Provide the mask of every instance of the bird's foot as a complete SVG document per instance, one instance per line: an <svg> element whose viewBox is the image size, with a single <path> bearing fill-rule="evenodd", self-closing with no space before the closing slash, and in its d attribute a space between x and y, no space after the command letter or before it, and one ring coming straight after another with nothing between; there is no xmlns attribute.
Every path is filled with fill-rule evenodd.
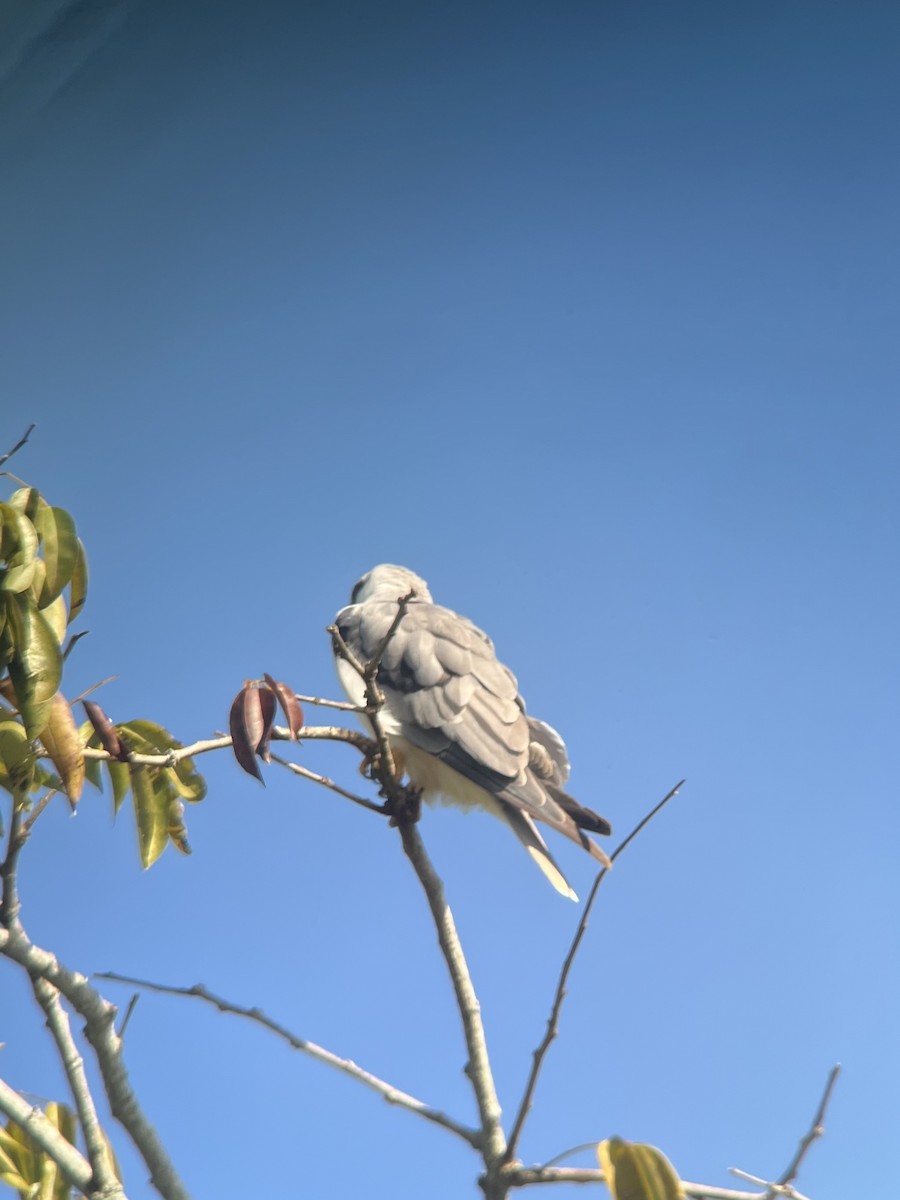
<svg viewBox="0 0 900 1200"><path fill-rule="evenodd" d="M405 785L400 784L389 789L381 788L381 794L385 799L385 811L390 815L390 826L396 826L403 824L414 824L418 822L421 815L422 799L422 789L410 784Z"/></svg>

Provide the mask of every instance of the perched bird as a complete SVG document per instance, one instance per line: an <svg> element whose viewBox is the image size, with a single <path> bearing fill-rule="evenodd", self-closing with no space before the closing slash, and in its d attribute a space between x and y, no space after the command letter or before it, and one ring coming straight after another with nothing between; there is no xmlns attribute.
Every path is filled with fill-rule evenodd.
<svg viewBox="0 0 900 1200"><path fill-rule="evenodd" d="M497 659L491 639L468 619L433 602L426 582L402 566L383 564L366 573L353 588L350 605L340 610L335 623L344 643L361 665L373 659L396 617L400 600L412 593L408 605L384 651L376 679L386 701L379 717L397 764L428 801L441 798L466 808L481 807L506 821L551 883L564 896L578 899L549 852L534 822L539 820L584 847L598 862L608 865L608 857L583 831L609 835L612 829L606 820L578 803L562 789L570 773L566 749L560 735L547 724L527 715L514 674ZM364 704L364 684L351 664L337 654L337 670L342 685L352 703Z"/></svg>

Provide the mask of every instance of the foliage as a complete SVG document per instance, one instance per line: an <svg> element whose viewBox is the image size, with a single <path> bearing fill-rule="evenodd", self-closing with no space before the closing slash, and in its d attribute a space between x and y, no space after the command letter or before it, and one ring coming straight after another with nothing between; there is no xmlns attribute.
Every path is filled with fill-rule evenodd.
<svg viewBox="0 0 900 1200"><path fill-rule="evenodd" d="M111 783L114 812L118 811L128 793L132 793L141 863L149 868L170 842L184 853L189 853L183 801L194 803L204 798L207 786L190 758L174 755L182 746L161 725L139 718L115 726L95 702L85 701L88 720L79 727L61 688L65 663L79 636L69 632L85 607L88 581L87 558L73 519L66 510L49 505L35 487L21 486L0 507L0 698L0 779L0 783L26 811L61 791L74 809L82 795L85 779L100 789L103 760ZM168 764L141 762L142 757L170 757ZM40 760L44 754L52 765L52 771Z"/></svg>

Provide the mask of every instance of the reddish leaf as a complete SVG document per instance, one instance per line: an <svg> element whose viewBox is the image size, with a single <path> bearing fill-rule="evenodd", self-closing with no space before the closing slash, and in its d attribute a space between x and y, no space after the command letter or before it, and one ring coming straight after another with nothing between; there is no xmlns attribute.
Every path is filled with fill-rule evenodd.
<svg viewBox="0 0 900 1200"><path fill-rule="evenodd" d="M298 732L303 725L303 710L292 689L285 684L275 680L269 675L265 673L264 678L276 696L286 719L292 739L296 741Z"/></svg>
<svg viewBox="0 0 900 1200"><path fill-rule="evenodd" d="M276 706L275 696L269 688L262 688L254 684L246 684L235 698L231 707L229 722L233 749L239 765L248 773L263 781L262 775L256 759L257 754L268 762L268 743L274 719Z"/></svg>
<svg viewBox="0 0 900 1200"><path fill-rule="evenodd" d="M99 704L86 700L82 702L87 716L99 738L103 749L113 758L119 761L127 761L129 756L127 750L124 746L114 725Z"/></svg>

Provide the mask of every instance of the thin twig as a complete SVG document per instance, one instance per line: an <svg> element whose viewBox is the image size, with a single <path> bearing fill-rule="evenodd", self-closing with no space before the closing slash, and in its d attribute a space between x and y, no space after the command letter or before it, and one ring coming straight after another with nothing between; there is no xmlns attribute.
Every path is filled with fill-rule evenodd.
<svg viewBox="0 0 900 1200"><path fill-rule="evenodd" d="M62 658L65 663L75 646L81 639L90 634L90 630L84 630L71 635L63 651Z"/></svg>
<svg viewBox="0 0 900 1200"><path fill-rule="evenodd" d="M271 754L271 760L302 777L329 789L358 805L383 815L385 811L384 806L357 795L343 788L328 777L322 775L300 765L282 758L276 754Z"/></svg>
<svg viewBox="0 0 900 1200"><path fill-rule="evenodd" d="M364 664L360 663L346 643L336 624L332 624L326 628L326 632L331 636L334 652L346 661L360 677L364 679L365 669Z"/></svg>
<svg viewBox="0 0 900 1200"><path fill-rule="evenodd" d="M510 1187L523 1187L541 1184L599 1184L607 1182L603 1170L588 1168L517 1167L508 1169L506 1176ZM681 1180L681 1186L685 1195L693 1200L765 1200L765 1193L719 1188Z"/></svg>
<svg viewBox="0 0 900 1200"><path fill-rule="evenodd" d="M269 1017L258 1006L246 1007L231 1002L213 993L202 984L184 987L166 985L113 972L100 972L97 977L163 994L194 997L213 1005L220 1011L248 1019L271 1031L293 1048L350 1076L375 1091L389 1103L402 1107L454 1133L474 1147L480 1142L478 1132L456 1121L446 1114L429 1106L365 1070L351 1060L342 1058L315 1043L300 1037Z"/></svg>
<svg viewBox="0 0 900 1200"><path fill-rule="evenodd" d="M36 423L32 422L23 435L10 451L0 457L0 469L4 466L6 462L26 444L31 434L36 427Z"/></svg>
<svg viewBox="0 0 900 1200"><path fill-rule="evenodd" d="M348 646L336 625L329 626L328 631L331 635L335 653L345 660L360 677L364 685L366 704L365 713L371 721L385 778L378 777L389 799L402 802L404 800L390 742L376 716L385 704L385 698L377 683L378 671L385 652L407 610L410 601L416 593L412 590L404 596L398 598L396 611L389 627L371 659L365 663L360 663Z"/></svg>
<svg viewBox="0 0 900 1200"><path fill-rule="evenodd" d="M374 655L365 665L363 671L363 679L374 684L384 655L400 624L408 609L409 603L416 596L415 589L411 589L408 593L397 599L397 610L389 627L377 648ZM384 701L380 694L369 701L379 708L383 705Z"/></svg>
<svg viewBox="0 0 900 1200"><path fill-rule="evenodd" d="M131 996L118 1032L118 1036L121 1042L124 1038L126 1030L140 998L140 993L136 992Z"/></svg>
<svg viewBox="0 0 900 1200"><path fill-rule="evenodd" d="M596 1141L591 1141L571 1147L555 1155L544 1163L541 1169L544 1170L555 1167L564 1159L587 1150L594 1150L597 1145Z"/></svg>
<svg viewBox="0 0 900 1200"><path fill-rule="evenodd" d="M801 1140L793 1158L777 1182L782 1187L791 1183L797 1177L801 1165L806 1155L814 1142L824 1134L824 1121L834 1088L841 1070L841 1064L835 1064L830 1071L817 1109L810 1128Z"/></svg>
<svg viewBox="0 0 900 1200"><path fill-rule="evenodd" d="M31 831L32 827L49 803L58 793L58 789L52 788L45 793L33 808L28 817L23 823L22 828L23 835L27 836Z"/></svg>
<svg viewBox="0 0 900 1200"><path fill-rule="evenodd" d="M532 1066L510 1135L506 1153L506 1162L512 1162L526 1119L531 1107L539 1076L547 1053L558 1032L560 1011L566 994L567 981L577 953L586 932L590 914L601 884L609 868L603 867L598 874L591 889L571 944L562 966L553 1001L545 1035L533 1054ZM633 840L676 794L684 783L683 779L640 821L611 855L610 862L614 862Z"/></svg>
<svg viewBox="0 0 900 1200"><path fill-rule="evenodd" d="M97 690L106 685L117 680L118 675L111 675L89 686L76 696L73 699L70 703L70 708L83 700ZM79 633L78 637L83 636Z"/></svg>
<svg viewBox="0 0 900 1200"><path fill-rule="evenodd" d="M337 701L324 698L304 695L298 693L294 693L294 697L298 702L320 707L325 707L347 712L360 713L365 713L365 708L346 701Z"/></svg>

